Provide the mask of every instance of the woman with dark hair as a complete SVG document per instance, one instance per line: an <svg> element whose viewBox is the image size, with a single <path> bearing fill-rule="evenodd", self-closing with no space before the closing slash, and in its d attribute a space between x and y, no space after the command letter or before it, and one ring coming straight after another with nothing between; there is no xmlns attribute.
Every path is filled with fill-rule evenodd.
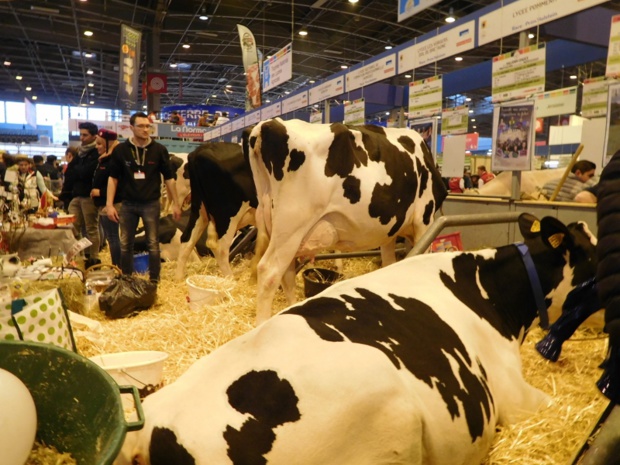
<svg viewBox="0 0 620 465"><path fill-rule="evenodd" d="M72 199L73 195L72 193L75 179L75 172L71 163L74 158L78 156L79 151L78 147L71 146L66 148L65 157L67 163L64 168L63 177L63 183L61 191L58 196L62 203L62 207L65 212L68 212L68 207Z"/></svg>
<svg viewBox="0 0 620 465"><path fill-rule="evenodd" d="M118 144L117 133L106 129L99 129L96 140L96 147L99 154L98 165L95 171L93 179L93 187L91 191L91 195L95 205L98 209L100 217L99 220L102 227L110 249L112 264L116 266L120 267L120 259L121 251L119 231L119 223L110 220L107 216L106 203L107 189L109 174L109 164L111 159L110 155L114 149ZM121 208L121 189L117 189L114 200L114 206L118 212Z"/></svg>

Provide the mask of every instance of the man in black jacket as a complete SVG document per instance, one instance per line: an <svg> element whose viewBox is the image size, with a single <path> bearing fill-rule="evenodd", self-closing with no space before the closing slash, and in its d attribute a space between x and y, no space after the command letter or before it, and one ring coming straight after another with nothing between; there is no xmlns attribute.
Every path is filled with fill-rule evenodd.
<svg viewBox="0 0 620 465"><path fill-rule="evenodd" d="M169 154L165 146L151 139L149 133L151 125L146 114L139 112L133 114L130 119L130 128L134 135L115 147L111 157L109 172L106 210L109 219L120 224L121 255L121 269L124 274L131 274L134 270L133 258L135 234L140 218L144 225L149 255L149 277L152 282L159 282L161 266L159 244L159 226L161 186L161 180L163 176L168 195L173 203L172 210L174 219L178 220L181 214L173 171L171 167ZM123 201L120 214L114 206L114 198L119 182L123 187Z"/></svg>
<svg viewBox="0 0 620 465"><path fill-rule="evenodd" d="M101 263L99 257L100 238L99 231L99 217L98 210L90 196L94 172L98 163L98 154L95 142L98 129L94 123L88 122L79 123L81 145L78 154L70 163L68 169L72 171L74 178L73 182L72 199L67 210L77 218L74 224L79 237L84 227L88 238L92 244L86 251L85 268Z"/></svg>

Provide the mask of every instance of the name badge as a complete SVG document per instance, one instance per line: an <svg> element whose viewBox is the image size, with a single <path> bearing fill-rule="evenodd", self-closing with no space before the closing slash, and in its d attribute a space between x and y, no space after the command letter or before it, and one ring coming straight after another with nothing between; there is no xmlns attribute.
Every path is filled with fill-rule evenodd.
<svg viewBox="0 0 620 465"><path fill-rule="evenodd" d="M141 171L139 171L134 173L134 179L145 179L145 173Z"/></svg>

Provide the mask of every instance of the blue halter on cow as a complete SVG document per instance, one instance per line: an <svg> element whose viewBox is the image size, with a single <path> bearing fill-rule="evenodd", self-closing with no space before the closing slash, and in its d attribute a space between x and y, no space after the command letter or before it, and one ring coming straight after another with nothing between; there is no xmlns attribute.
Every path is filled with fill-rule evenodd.
<svg viewBox="0 0 620 465"><path fill-rule="evenodd" d="M583 222L566 226L551 216L539 221L530 214L522 214L518 222L525 246L512 245L473 252L452 252L414 256L368 274L337 283L316 296L283 311L246 334L227 343L194 364L178 380L146 398L143 404L146 420L144 430L129 434L117 463L161 465L254 464L285 465L365 465L389 464L478 465L487 455L498 425L507 425L537 410L548 401L548 395L526 383L522 375L519 347L529 329L553 307L561 307L569 291L594 277L596 266L594 239Z"/></svg>

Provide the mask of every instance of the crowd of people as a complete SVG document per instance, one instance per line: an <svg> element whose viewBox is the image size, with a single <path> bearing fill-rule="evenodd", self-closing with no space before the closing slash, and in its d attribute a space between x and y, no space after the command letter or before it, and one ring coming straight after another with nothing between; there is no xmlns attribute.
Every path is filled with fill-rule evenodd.
<svg viewBox="0 0 620 465"><path fill-rule="evenodd" d="M134 240L139 221L144 225L149 256L149 278L151 282L159 283L160 268L159 231L160 199L162 188L162 176L172 207L173 218L179 220L181 213L175 182L175 176L166 147L152 139L149 132L151 125L147 114L139 112L132 115L129 122L132 136L120 143L114 131L99 128L92 122L79 123L80 145L66 147L66 163L60 165L56 156L50 154L44 162L42 156L36 156L31 159L24 155L13 156L3 152L0 170L5 190L15 193L26 212L33 212L40 208L44 198L75 217L74 228L76 239L84 236L92 243L85 251L85 268L100 264L99 253L103 242L108 241L112 263L120 268L124 274L132 274L134 270Z"/></svg>

